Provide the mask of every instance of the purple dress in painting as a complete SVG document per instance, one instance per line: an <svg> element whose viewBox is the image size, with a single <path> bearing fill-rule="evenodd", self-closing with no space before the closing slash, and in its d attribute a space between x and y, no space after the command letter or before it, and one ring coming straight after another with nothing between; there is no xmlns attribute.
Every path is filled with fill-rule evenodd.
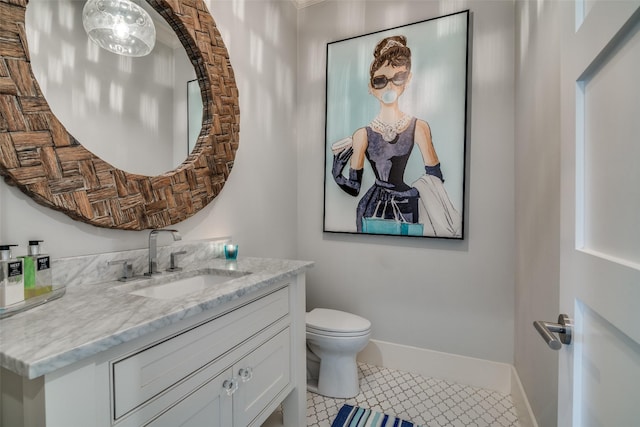
<svg viewBox="0 0 640 427"><path fill-rule="evenodd" d="M413 117L407 129L397 135L395 139L389 142L385 141L381 135L373 130L370 126L366 127L368 146L366 150L366 157L371 165L376 178L375 183L360 200L357 207L357 231L362 233L362 218L375 216L380 218L393 219L398 215L392 211L391 205L387 203L387 209L383 209L386 201L393 199L396 203L405 221L411 223L418 223L418 201L419 195L418 190L405 183L403 179L406 166L414 145L414 137L417 118Z"/></svg>

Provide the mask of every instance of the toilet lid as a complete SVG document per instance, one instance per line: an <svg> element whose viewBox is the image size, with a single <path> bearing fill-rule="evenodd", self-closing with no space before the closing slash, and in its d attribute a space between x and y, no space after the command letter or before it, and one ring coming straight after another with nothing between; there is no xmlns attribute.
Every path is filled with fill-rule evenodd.
<svg viewBox="0 0 640 427"><path fill-rule="evenodd" d="M371 326L370 321L359 316L341 311L328 309L316 308L306 314L306 324L308 329L312 329L327 332L344 333L368 331Z"/></svg>

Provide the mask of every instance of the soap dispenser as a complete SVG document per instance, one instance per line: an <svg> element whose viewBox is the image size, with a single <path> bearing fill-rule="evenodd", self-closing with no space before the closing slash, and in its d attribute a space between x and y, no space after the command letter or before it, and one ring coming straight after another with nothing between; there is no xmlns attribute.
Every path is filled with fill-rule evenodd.
<svg viewBox="0 0 640 427"><path fill-rule="evenodd" d="M27 254L24 258L24 295L27 299L47 293L52 291L52 275L50 265L50 259L49 255L40 253L41 248L39 244L43 240L30 240Z"/></svg>
<svg viewBox="0 0 640 427"><path fill-rule="evenodd" d="M0 245L0 309L20 302L24 300L23 271L23 261L20 259L12 259L11 247L16 245Z"/></svg>

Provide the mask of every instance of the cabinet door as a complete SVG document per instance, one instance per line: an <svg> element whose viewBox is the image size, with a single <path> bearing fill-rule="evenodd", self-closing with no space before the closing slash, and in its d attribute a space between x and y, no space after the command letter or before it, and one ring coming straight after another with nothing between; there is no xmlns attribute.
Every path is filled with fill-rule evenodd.
<svg viewBox="0 0 640 427"><path fill-rule="evenodd" d="M229 369L222 374L200 387L163 413L144 426L154 427L232 427L232 402L233 386L231 386L228 394L225 382L232 378L232 373Z"/></svg>
<svg viewBox="0 0 640 427"><path fill-rule="evenodd" d="M234 426L248 426L290 382L290 332L287 328L249 354L233 367L234 375L238 379L239 387L233 398Z"/></svg>

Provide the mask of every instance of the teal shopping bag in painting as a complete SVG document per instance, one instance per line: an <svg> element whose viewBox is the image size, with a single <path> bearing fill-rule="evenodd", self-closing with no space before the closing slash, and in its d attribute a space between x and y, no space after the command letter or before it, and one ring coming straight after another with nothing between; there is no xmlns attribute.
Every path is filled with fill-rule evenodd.
<svg viewBox="0 0 640 427"><path fill-rule="evenodd" d="M370 234L404 235L413 236L423 236L423 224L407 222L400 211L396 201L393 198L389 201L385 201L381 213L379 213L382 201L378 201L373 217L362 217L362 232ZM390 219L384 219L384 213L390 204L394 214L394 218Z"/></svg>
<svg viewBox="0 0 640 427"><path fill-rule="evenodd" d="M400 235L402 232L402 223L393 219L388 219L369 217L371 218L362 218L362 229L363 233L376 234L385 234Z"/></svg>
<svg viewBox="0 0 640 427"><path fill-rule="evenodd" d="M416 236L422 236L423 234L423 224L419 223L414 223L402 222L401 225L401 235Z"/></svg>

